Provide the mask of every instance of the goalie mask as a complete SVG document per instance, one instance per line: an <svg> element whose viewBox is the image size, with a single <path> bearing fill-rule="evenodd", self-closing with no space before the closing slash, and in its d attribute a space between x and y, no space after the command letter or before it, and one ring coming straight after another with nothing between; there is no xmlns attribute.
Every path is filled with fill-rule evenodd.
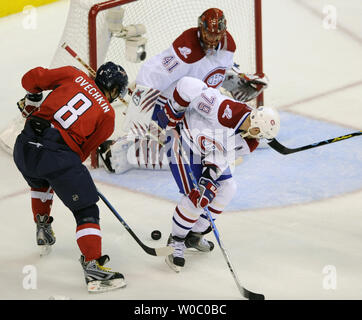
<svg viewBox="0 0 362 320"><path fill-rule="evenodd" d="M214 50L223 38L226 32L226 21L225 17L223 13L220 9L214 8L210 8L203 13L198 19L198 24L200 36L201 43L206 53L209 50Z"/></svg>
<svg viewBox="0 0 362 320"><path fill-rule="evenodd" d="M261 139L262 138L268 139L272 139L276 137L279 131L280 127L280 120L278 111L274 108L270 107L260 106L260 107L251 111L250 116L250 126L248 130L249 135L255 138ZM259 127L260 132L255 135L250 134L250 129Z"/></svg>

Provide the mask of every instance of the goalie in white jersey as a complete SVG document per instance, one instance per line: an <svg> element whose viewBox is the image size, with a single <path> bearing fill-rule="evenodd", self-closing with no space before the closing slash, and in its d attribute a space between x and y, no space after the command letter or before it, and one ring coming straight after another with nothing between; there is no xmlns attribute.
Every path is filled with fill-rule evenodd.
<svg viewBox="0 0 362 320"><path fill-rule="evenodd" d="M198 27L188 29L181 34L172 44L169 48L147 60L141 67L136 79L136 86L133 92L124 122L123 129L126 133L131 133L119 140L113 145L108 141L100 148L102 157L106 162L108 168L117 173L122 173L133 167L162 169L162 162L168 163L162 160L162 154L157 154L158 149L153 142L144 138L143 132L155 129L150 127L151 119L157 121L156 114L171 96L178 80L185 76L195 77L203 81L208 87L217 88L224 87L235 99L245 102L255 98L269 83L264 75L244 75L235 67L233 62L236 45L232 36L227 30L227 22L222 10L215 8L210 8L201 14L198 20ZM131 136L137 136L136 140Z"/></svg>
<svg viewBox="0 0 362 320"><path fill-rule="evenodd" d="M269 139L276 137L280 127L279 113L272 107L261 107L254 109L245 104L221 94L219 90L209 87L201 80L189 77L185 77L178 81L172 95L165 105L157 114L158 122L161 127L167 130L168 136L166 146L170 168L180 191L183 195L177 205L173 214L171 235L167 244L175 248L174 253L166 258L166 262L176 271L185 265L184 252L185 248L194 248L200 251L207 252L213 250L214 244L202 237L212 230L204 210L207 206L213 216L220 214L232 199L237 189L229 167L236 157L252 152L258 146L258 139L264 138ZM191 173L198 182L198 186L193 185Z"/></svg>

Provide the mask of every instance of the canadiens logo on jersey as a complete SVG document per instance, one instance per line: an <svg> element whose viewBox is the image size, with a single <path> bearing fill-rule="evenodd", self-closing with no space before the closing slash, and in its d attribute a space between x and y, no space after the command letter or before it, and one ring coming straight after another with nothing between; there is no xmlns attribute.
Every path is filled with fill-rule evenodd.
<svg viewBox="0 0 362 320"><path fill-rule="evenodd" d="M214 138L206 136L205 134L201 134L196 137L197 142L200 147L202 152L204 153L208 153L213 151L217 149L220 151L222 151L224 150L223 146L214 139Z"/></svg>
<svg viewBox="0 0 362 320"><path fill-rule="evenodd" d="M185 57L186 60L188 56L190 53L191 55L191 49L187 47L179 47L178 49L181 55Z"/></svg>
<svg viewBox="0 0 362 320"><path fill-rule="evenodd" d="M201 135L197 137L197 139L198 143L201 148L202 151L205 152L209 152L215 150L215 144L214 140L210 138L205 136L206 135Z"/></svg>
<svg viewBox="0 0 362 320"><path fill-rule="evenodd" d="M203 81L210 87L215 88L219 87L221 85L225 78L225 69L221 68L217 68L207 74Z"/></svg>

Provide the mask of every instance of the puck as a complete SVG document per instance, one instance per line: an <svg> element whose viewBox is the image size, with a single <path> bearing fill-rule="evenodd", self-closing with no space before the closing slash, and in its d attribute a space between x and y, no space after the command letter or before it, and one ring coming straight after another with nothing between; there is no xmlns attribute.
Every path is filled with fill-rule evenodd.
<svg viewBox="0 0 362 320"><path fill-rule="evenodd" d="M151 236L153 240L159 240L161 237L161 232L158 230L154 230L153 232L152 230Z"/></svg>

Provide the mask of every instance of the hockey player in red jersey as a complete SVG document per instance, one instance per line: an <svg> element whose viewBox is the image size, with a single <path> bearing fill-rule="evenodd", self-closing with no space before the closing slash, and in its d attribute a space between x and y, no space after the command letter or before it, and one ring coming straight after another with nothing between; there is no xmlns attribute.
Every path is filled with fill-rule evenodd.
<svg viewBox="0 0 362 320"><path fill-rule="evenodd" d="M72 212L76 221L76 238L81 254L80 262L83 268L88 291L98 291L109 290L125 286L124 276L102 266L110 259L107 255L102 255L101 236L99 221L99 210L96 202L99 200L96 187L88 170L82 163L89 156L90 152L96 148L113 133L115 113L110 103L119 96L124 96L128 82L128 77L122 67L108 61L98 69L94 81L83 72L71 66L67 66L55 69L49 69L38 67L30 70L22 77L22 85L27 92L26 97L19 101L18 106L26 120L24 128L17 138L14 148L14 161L31 189L32 210L36 227L36 240L43 253L48 252L56 240L52 227L53 217L50 215L54 192ZM42 94L46 89L51 91L44 100Z"/></svg>
<svg viewBox="0 0 362 320"><path fill-rule="evenodd" d="M157 121L157 113L171 96L177 82L181 78L185 76L193 77L204 81L208 87L218 88L222 86L231 93L234 98L244 102L254 99L269 83L264 75L251 75L240 77L240 71L234 67L234 53L236 49L236 45L232 36L227 30L227 22L223 11L217 8L210 8L201 14L198 18L196 27L187 30L174 40L170 47L149 59L143 63L136 78L136 86L125 117L123 130L129 134L124 139L120 139L113 144L106 142L99 151L103 154L102 159L106 159L107 168L118 173L122 173L131 168L152 168L159 169L168 165L165 156L163 164L161 158L162 151L157 155L158 148L154 146L155 142L150 141L143 137L133 138L135 126L137 126L137 134L144 129L154 131L151 120ZM138 155L149 155L145 160ZM130 148L136 152L129 152Z"/></svg>

